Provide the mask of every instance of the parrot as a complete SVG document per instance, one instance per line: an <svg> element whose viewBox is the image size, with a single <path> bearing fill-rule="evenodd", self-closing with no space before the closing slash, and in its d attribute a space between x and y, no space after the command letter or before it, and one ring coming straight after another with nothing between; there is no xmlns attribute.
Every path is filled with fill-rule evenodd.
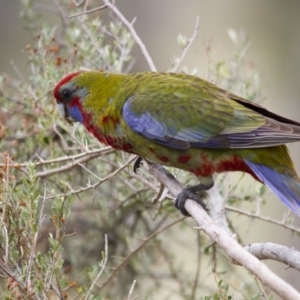
<svg viewBox="0 0 300 300"><path fill-rule="evenodd" d="M175 205L185 217L189 215L185 208L185 200L191 199L206 207L196 192L210 189L214 183L213 175L217 173L239 171L247 173L273 191L286 206L300 216L300 182L287 148L286 143L300 141L300 123L274 113L257 104L218 87L212 83L198 77L181 73L155 72L146 72L127 74L109 73L102 71L77 71L66 76L58 82L53 91L59 114L69 122L79 122L99 141L116 149L137 155L142 159L191 172L199 179L199 184L183 189L176 198Z"/></svg>

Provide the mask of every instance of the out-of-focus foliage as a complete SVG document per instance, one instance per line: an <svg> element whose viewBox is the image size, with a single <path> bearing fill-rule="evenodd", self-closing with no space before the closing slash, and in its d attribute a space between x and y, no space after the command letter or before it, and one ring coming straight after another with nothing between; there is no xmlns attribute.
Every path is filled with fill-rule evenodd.
<svg viewBox="0 0 300 300"><path fill-rule="evenodd" d="M37 0L22 0L23 9L21 15L32 39L24 49L28 57L28 77L20 74L15 66L18 75L15 79L2 74L0 78L0 144L1 148L0 191L0 241L2 259L0 263L2 299L70 299L77 294L77 299L119 299L126 298L135 279L137 281L130 299L139 294L142 299L232 299L233 290L252 299L261 294L255 282L245 274L240 274L240 281L232 280L233 268L216 250L205 237L192 230L193 221L189 220L177 224L181 217L168 200L154 204L150 201L159 189L159 184L141 168L136 175L131 167L134 157L113 150L100 144L86 133L82 126L71 126L59 118L51 92L54 86L62 76L79 69L102 69L113 72L129 72L134 60L131 54L134 43L128 31L116 17L105 10L70 19L68 15L77 13L79 9L70 1L55 1L51 11L58 15L61 21L56 27L51 26L36 8ZM245 35L230 31L230 36L237 47L231 62L220 62L211 70L214 80L220 85L253 100L259 98L259 84L258 77L244 57L248 47L248 41ZM233 205L238 205L237 199L243 198L254 203L260 198L262 191L258 189L256 194L248 190L238 193L235 185L229 184L227 176L221 176L218 181L223 188L223 194ZM181 170L171 170L183 184L191 184L195 179ZM184 48L186 37L180 35L179 42ZM94 281L102 266L104 270L99 279ZM104 234L108 235L108 242L105 246ZM105 247L109 248L107 258L104 252ZM227 278L226 283L219 278ZM188 261L192 258L192 267Z"/></svg>

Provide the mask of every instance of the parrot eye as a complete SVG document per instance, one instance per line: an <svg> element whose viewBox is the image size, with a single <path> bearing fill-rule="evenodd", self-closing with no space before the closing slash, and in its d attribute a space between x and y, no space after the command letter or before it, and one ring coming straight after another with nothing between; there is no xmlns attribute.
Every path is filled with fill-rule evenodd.
<svg viewBox="0 0 300 300"><path fill-rule="evenodd" d="M63 88L61 91L61 96L62 96L64 100L70 100L71 96L73 92L71 89L67 88Z"/></svg>

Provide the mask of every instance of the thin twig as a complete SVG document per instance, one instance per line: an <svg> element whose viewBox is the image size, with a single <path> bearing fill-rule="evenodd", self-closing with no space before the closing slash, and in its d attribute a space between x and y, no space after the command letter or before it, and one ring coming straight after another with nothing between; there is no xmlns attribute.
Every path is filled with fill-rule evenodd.
<svg viewBox="0 0 300 300"><path fill-rule="evenodd" d="M46 186L44 183L44 195L41 208L40 211L40 215L38 221L37 227L30 247L30 251L29 258L27 264L28 269L27 272L27 278L26 283L27 281L27 287L29 291L32 288L31 285L31 275L32 267L34 263L35 254L36 250L36 246L39 233L39 228L41 225L44 219L43 213L45 205L46 197Z"/></svg>
<svg viewBox="0 0 300 300"><path fill-rule="evenodd" d="M8 261L9 247L9 243L8 234L6 226L1 227L3 228L5 235L5 251L4 260L4 264L7 265Z"/></svg>
<svg viewBox="0 0 300 300"><path fill-rule="evenodd" d="M44 165L51 164L59 163L67 161L73 161L80 158L87 157L91 156L91 158L111 153L116 151L116 150L109 146L110 147L104 147L99 149L91 150L72 155L60 157L54 159L44 160L36 154L36 158L37 157L39 161L35 162L35 166L40 166ZM9 163L9 165L9 166L14 168L27 167L27 163L20 163L12 162L14 163ZM4 167L8 166L8 164L6 163L0 163L0 167ZM99 154L95 156L94 157L95 154Z"/></svg>
<svg viewBox="0 0 300 300"><path fill-rule="evenodd" d="M130 290L128 294L127 300L130 300L131 298L131 296L133 292L136 282L136 280L134 280L131 286Z"/></svg>
<svg viewBox="0 0 300 300"><path fill-rule="evenodd" d="M253 276L255 281L256 282L258 287L261 292L262 295L264 299L268 300L269 299L266 293L265 292L263 287L259 279L255 276Z"/></svg>
<svg viewBox="0 0 300 300"><path fill-rule="evenodd" d="M85 10L82 12L71 15L69 15L69 18L72 18L88 14L101 10L107 7L106 5L102 5L102 6L89 10Z"/></svg>
<svg viewBox="0 0 300 300"><path fill-rule="evenodd" d="M108 258L108 241L107 234L105 234L105 250L104 257L100 264L101 266L100 270L95 278L92 283L89 289L86 294L85 298L83 299L88 300L89 297L94 287L101 276L106 266Z"/></svg>
<svg viewBox="0 0 300 300"><path fill-rule="evenodd" d="M99 155L97 152L92 154L86 155L70 163L57 168L52 169L44 171L38 172L35 175L40 178L48 177L53 175L62 173L70 170L74 168L80 164L90 161L92 159L99 157L102 153Z"/></svg>
<svg viewBox="0 0 300 300"><path fill-rule="evenodd" d="M256 213L253 213L246 211L230 206L226 206L226 210L233 212L250 217L273 224L277 225L290 230L293 232L300 233L300 228L299 228L289 225L282 221L278 221L274 220L269 217L261 216Z"/></svg>
<svg viewBox="0 0 300 300"><path fill-rule="evenodd" d="M143 55L145 58L148 64L151 71L155 72L156 70L155 64L150 56L146 47L136 32L133 26L133 22L130 23L118 9L115 5L108 0L103 0L104 4L111 10L113 11L120 20L127 28L131 34L133 38L141 50Z"/></svg>
<svg viewBox="0 0 300 300"><path fill-rule="evenodd" d="M181 218L173 222L154 232L146 238L134 249L127 255L117 267L113 269L112 273L110 275L99 287L101 289L105 287L111 280L115 278L115 276L119 271L127 262L132 256L133 256L151 240L157 235L176 224L186 218L184 217Z"/></svg>
<svg viewBox="0 0 300 300"><path fill-rule="evenodd" d="M180 57L177 61L175 66L172 68L172 72L177 72L180 65L184 59L186 55L192 44L197 36L197 35L199 28L199 15L198 17L197 15L193 33L193 34L189 40L188 38L186 45L185 45L182 53Z"/></svg>
<svg viewBox="0 0 300 300"><path fill-rule="evenodd" d="M83 192L90 190L94 190L96 186L98 186L103 180L111 179L111 173L104 178L101 179L101 182L98 182L98 181L94 184L89 184L89 185L85 187L81 187L75 190L71 188L72 187L67 184L66 184L68 187L70 191L66 193L55 195L47 196L47 200L59 197L63 197L71 195L78 195ZM132 171L128 169L124 168L124 172L128 173L129 175L139 181L148 188L154 191L155 192L157 191L157 187L156 184L152 183L144 177L136 174ZM115 163L106 160L105 163L108 164L112 165L114 167L118 167L119 171L115 172L117 173L120 171L119 167L120 166ZM168 198L168 195L165 197Z"/></svg>
<svg viewBox="0 0 300 300"><path fill-rule="evenodd" d="M86 9L86 8L88 4L88 0L83 0L79 3L76 2L78 1L73 0L73 1L75 4L77 8L83 5L84 2L85 4L84 8Z"/></svg>

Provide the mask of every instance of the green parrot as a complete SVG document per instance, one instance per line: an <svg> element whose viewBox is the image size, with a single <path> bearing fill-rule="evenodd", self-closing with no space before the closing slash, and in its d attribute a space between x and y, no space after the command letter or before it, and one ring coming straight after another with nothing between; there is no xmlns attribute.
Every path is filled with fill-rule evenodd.
<svg viewBox="0 0 300 300"><path fill-rule="evenodd" d="M213 174L231 171L240 171L247 172L259 181L267 185L291 210L300 216L300 182L285 144L300 140L300 123L270 112L261 106L230 93L200 78L183 74L150 72L131 74L119 74L88 71L69 74L56 85L54 92L60 114L70 122L79 122L101 142L114 148L138 155L143 158L168 166L190 171L199 178L200 184L183 190L177 197L175 204L184 215L188 215L184 207L186 198L190 198L205 206L196 194L198 190L208 189L213 186Z"/></svg>

